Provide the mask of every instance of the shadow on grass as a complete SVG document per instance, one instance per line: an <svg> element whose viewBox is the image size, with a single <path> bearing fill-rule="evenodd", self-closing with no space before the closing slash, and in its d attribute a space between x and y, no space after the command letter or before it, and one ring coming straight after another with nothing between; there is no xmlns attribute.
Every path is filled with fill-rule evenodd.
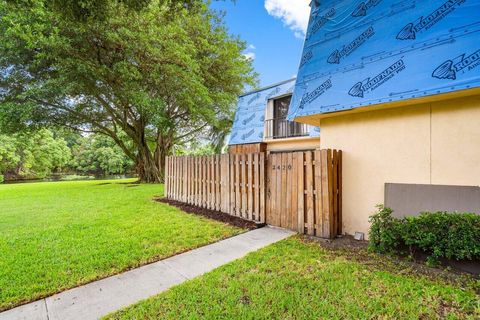
<svg viewBox="0 0 480 320"><path fill-rule="evenodd" d="M113 185L125 185L128 187L136 187L141 185L141 183L137 180L138 181L128 182L107 182L95 184L92 186L96 187L98 186Z"/></svg>

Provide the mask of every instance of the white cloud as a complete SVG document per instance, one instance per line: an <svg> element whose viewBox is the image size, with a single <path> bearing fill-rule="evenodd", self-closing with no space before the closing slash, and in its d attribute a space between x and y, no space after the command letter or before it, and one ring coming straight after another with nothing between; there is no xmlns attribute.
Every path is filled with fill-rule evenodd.
<svg viewBox="0 0 480 320"><path fill-rule="evenodd" d="M265 0L265 8L270 15L274 17L278 18L282 20L286 26L293 30L296 36L302 38L304 37L307 29L310 11L309 5L312 0Z"/></svg>
<svg viewBox="0 0 480 320"><path fill-rule="evenodd" d="M248 53L243 54L245 58L246 58L250 60L254 60L256 56L255 53L251 52L246 52Z"/></svg>
<svg viewBox="0 0 480 320"><path fill-rule="evenodd" d="M256 48L253 44L249 44L247 48L245 53L243 54L245 58L247 58L249 60L255 60L256 56L254 52L253 52Z"/></svg>

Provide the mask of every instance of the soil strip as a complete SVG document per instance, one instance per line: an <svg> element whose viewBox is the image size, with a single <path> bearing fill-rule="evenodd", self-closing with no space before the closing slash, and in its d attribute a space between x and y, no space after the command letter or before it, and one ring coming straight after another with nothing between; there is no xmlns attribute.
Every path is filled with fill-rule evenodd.
<svg viewBox="0 0 480 320"><path fill-rule="evenodd" d="M252 230L260 228L266 225L265 224L261 224L251 221L250 221L221 212L198 207L177 201L172 200L164 198L154 198L155 201L173 206L187 213L199 215L237 227L245 229Z"/></svg>

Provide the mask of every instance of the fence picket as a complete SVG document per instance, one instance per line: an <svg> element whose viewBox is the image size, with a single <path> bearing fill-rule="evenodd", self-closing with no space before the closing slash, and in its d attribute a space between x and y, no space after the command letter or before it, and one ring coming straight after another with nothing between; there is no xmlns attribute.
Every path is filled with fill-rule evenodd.
<svg viewBox="0 0 480 320"><path fill-rule="evenodd" d="M314 169L315 181L315 229L316 235L321 235L323 231L324 218L323 217L322 194L322 170L321 151L319 150L314 151L315 157L314 163L315 163Z"/></svg>
<svg viewBox="0 0 480 320"><path fill-rule="evenodd" d="M235 159L235 155L229 155L229 161L230 181L230 195L229 210L229 214L234 215L235 215L235 186L236 182L235 171L235 164L234 166Z"/></svg>
<svg viewBox="0 0 480 320"><path fill-rule="evenodd" d="M289 152L291 153L287 153L286 162L287 184L287 191L285 195L286 201L286 214L287 218L285 227L289 229L291 229L295 228L295 225L293 221L294 214L293 213L292 197L293 191L293 175L292 177L293 171L293 153Z"/></svg>
<svg viewBox="0 0 480 320"><path fill-rule="evenodd" d="M259 200L260 204L259 205L259 219L256 220L262 223L265 223L266 219L265 210L266 212L265 203L265 177L265 155L264 153L260 153L259 158L259 191L256 191L260 193Z"/></svg>
<svg viewBox="0 0 480 320"><path fill-rule="evenodd" d="M252 219L258 221L260 218L260 205L259 200L260 192L259 194L260 186L259 181L260 173L259 158L259 154L255 153L253 155L253 171L252 175L253 183L253 215Z"/></svg>
<svg viewBox="0 0 480 320"><path fill-rule="evenodd" d="M280 170L281 178L281 187L280 192L281 194L279 199L281 199L280 206L280 224L281 228L286 226L287 214L287 209L286 211L287 205L286 197L287 191L287 162L286 164L287 157L287 153L281 153L281 166Z"/></svg>
<svg viewBox="0 0 480 320"><path fill-rule="evenodd" d="M241 156L242 155L239 154L235 155L235 178L236 182L235 187L235 197L236 201L235 202L235 215L239 217L241 216L241 187L240 168Z"/></svg>
<svg viewBox="0 0 480 320"><path fill-rule="evenodd" d="M250 152L247 156L247 162L246 166L247 170L247 181L248 185L247 204L247 214L246 218L249 220L252 220L253 212L253 157L251 153Z"/></svg>
<svg viewBox="0 0 480 320"><path fill-rule="evenodd" d="M323 210L322 214L323 220L322 237L330 238L330 227L329 225L331 221L329 215L330 205L329 192L322 192L322 206ZM329 190L328 182L329 184L329 159L328 150L321 150L322 168L322 190Z"/></svg>
<svg viewBox="0 0 480 320"><path fill-rule="evenodd" d="M298 204L297 202L298 228L298 232L303 234L305 231L305 212L304 208L305 192L304 193L305 188L304 177L305 170L304 159L304 153L300 151L297 155L298 179L298 190L297 194L298 194L297 198Z"/></svg>
<svg viewBox="0 0 480 320"><path fill-rule="evenodd" d="M247 193L248 195L247 186L247 174L246 170L247 154L242 154L241 157L241 186L242 184L241 193L241 217L248 219L247 214Z"/></svg>

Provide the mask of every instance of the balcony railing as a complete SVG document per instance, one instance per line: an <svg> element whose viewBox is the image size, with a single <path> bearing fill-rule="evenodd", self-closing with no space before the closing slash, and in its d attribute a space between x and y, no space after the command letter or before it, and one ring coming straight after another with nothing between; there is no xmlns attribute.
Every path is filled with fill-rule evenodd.
<svg viewBox="0 0 480 320"><path fill-rule="evenodd" d="M287 120L283 119L271 119L265 121L266 129L266 139L276 139L296 137L307 136L309 135L308 125Z"/></svg>

